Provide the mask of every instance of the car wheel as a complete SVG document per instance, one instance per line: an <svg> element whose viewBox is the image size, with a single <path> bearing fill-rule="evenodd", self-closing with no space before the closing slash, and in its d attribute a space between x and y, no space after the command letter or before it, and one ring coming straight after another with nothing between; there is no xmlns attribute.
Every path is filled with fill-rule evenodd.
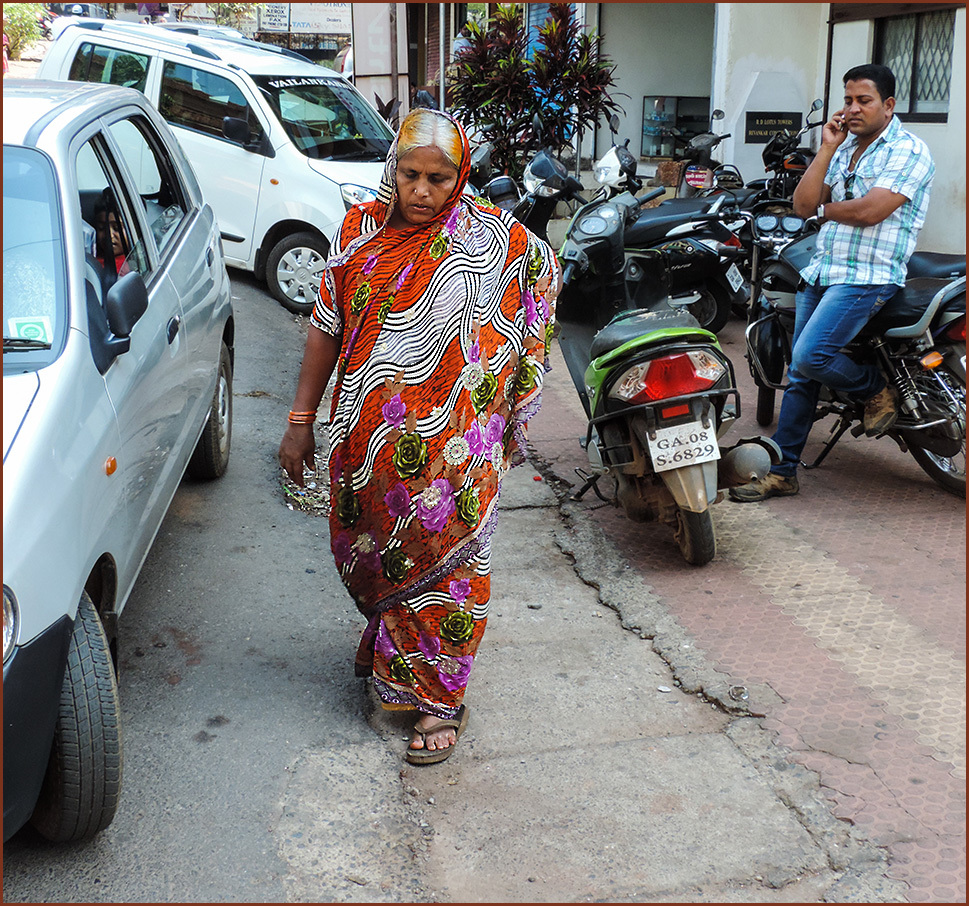
<svg viewBox="0 0 969 906"><path fill-rule="evenodd" d="M232 367L230 353L224 341L221 346L218 375L210 412L204 428L187 467L187 474L192 478L202 480L213 480L221 477L226 470L230 454L232 419Z"/></svg>
<svg viewBox="0 0 969 906"><path fill-rule="evenodd" d="M266 276L270 292L283 306L293 313L307 315L311 314L315 305L330 244L321 236L307 231L283 237L272 249L267 259Z"/></svg>
<svg viewBox="0 0 969 906"><path fill-rule="evenodd" d="M68 656L51 754L40 794L30 821L40 834L54 842L78 841L93 836L111 823L118 805L122 774L122 748L120 724L120 706L116 678L106 637L99 617L89 595L82 593Z"/></svg>

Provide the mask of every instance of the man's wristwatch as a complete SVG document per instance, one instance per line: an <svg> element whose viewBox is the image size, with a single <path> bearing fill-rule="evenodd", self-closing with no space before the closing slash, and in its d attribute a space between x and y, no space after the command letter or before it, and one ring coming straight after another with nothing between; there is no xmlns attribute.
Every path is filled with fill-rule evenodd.
<svg viewBox="0 0 969 906"><path fill-rule="evenodd" d="M825 206L826 205L822 204L818 206L816 214L818 220L822 222L825 218L824 211Z"/></svg>

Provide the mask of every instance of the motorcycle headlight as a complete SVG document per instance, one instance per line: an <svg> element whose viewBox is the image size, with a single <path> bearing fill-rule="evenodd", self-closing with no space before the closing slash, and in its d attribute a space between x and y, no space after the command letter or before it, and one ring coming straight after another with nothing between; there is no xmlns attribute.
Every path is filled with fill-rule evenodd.
<svg viewBox="0 0 969 906"><path fill-rule="evenodd" d="M341 184L340 189L347 211L354 205L371 201L376 198L376 190L371 188L354 184Z"/></svg>
<svg viewBox="0 0 969 906"><path fill-rule="evenodd" d="M4 584L3 591L3 663L5 663L12 652L16 642L19 613L16 600L11 590Z"/></svg>
<svg viewBox="0 0 969 906"><path fill-rule="evenodd" d="M621 178L621 170L618 164L614 165L606 164L597 164L594 169L594 177L597 182L603 185L617 186Z"/></svg>
<svg viewBox="0 0 969 906"><path fill-rule="evenodd" d="M540 196L549 197L554 196L560 190L555 186L546 184L546 182L531 174L526 173L523 177L523 184L527 193Z"/></svg>

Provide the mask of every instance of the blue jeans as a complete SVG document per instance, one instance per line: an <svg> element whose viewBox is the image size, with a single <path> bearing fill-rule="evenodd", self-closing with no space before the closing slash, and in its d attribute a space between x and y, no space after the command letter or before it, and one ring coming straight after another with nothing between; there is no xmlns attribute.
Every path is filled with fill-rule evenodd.
<svg viewBox="0 0 969 906"><path fill-rule="evenodd" d="M812 426L821 385L863 400L871 398L884 388L886 382L877 366L857 363L839 350L855 338L865 325L900 288L895 285L834 285L826 287L814 284L802 288L796 295L795 327L792 342L792 362L788 369L788 386L784 392L774 439L782 451L783 460L770 471L788 477L794 475Z"/></svg>

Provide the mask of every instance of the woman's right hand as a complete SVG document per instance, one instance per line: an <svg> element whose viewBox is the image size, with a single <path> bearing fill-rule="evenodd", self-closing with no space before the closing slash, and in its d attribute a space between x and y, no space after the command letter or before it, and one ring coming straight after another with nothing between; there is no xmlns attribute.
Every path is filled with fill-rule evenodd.
<svg viewBox="0 0 969 906"><path fill-rule="evenodd" d="M304 464L311 470L315 470L315 441L313 425L299 425L289 424L284 434L277 454L280 465L293 481L300 487L304 487Z"/></svg>

